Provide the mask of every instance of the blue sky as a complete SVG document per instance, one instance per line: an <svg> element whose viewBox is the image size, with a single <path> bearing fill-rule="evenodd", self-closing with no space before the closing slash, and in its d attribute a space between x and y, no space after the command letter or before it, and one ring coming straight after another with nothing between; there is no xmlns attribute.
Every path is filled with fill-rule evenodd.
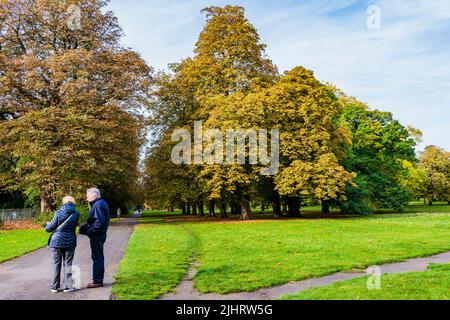
<svg viewBox="0 0 450 320"><path fill-rule="evenodd" d="M262 42L267 44L267 53L282 72L300 65L314 71L320 81L333 83L347 93L367 103L373 108L390 111L405 125L412 125L422 130L424 141L418 149L433 143L450 151L450 0L383 0L365 1L347 0L333 1L329 0L225 1L123 0L111 0L109 7L117 15L125 33L123 44L136 50L156 69L165 69L168 63L176 62L188 56L192 56L195 42L205 22L201 9L211 5L237 4L246 8L246 15L259 32ZM372 4L379 8L380 20L370 20L373 11L367 12ZM380 28L367 28L367 20L380 22Z"/></svg>

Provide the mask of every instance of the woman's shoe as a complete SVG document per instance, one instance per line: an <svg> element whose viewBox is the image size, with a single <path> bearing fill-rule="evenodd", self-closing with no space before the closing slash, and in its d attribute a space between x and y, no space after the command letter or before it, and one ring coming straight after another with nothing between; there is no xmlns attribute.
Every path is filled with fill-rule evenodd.
<svg viewBox="0 0 450 320"><path fill-rule="evenodd" d="M68 289L64 289L63 293L64 291L64 293L68 293L76 291L76 288L72 288Z"/></svg>
<svg viewBox="0 0 450 320"><path fill-rule="evenodd" d="M60 291L56 289L51 289L51 292L53 293L57 293Z"/></svg>

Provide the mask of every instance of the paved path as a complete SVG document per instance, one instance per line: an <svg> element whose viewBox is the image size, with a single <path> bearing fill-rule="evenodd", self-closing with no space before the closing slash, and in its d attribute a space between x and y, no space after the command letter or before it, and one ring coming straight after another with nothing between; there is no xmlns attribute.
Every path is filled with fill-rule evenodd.
<svg viewBox="0 0 450 320"><path fill-rule="evenodd" d="M111 296L111 288L116 271L125 251L129 238L133 231L135 226L139 221L138 216L131 218L123 218L119 221L111 224L108 233L108 237L105 246L105 285L103 288L91 289L86 289L87 284L91 277L91 270L92 264L90 256L90 248L89 239L85 236L80 235L78 238L78 245L75 253L74 266L76 266L74 270L81 275L80 279L81 289L73 293L60 293L54 294L50 292L51 264L50 253L48 248L44 248L7 262L0 264L0 300L90 300L108 300Z"/></svg>
<svg viewBox="0 0 450 320"><path fill-rule="evenodd" d="M287 283L283 285L259 289L252 292L241 292L223 295L217 294L202 294L195 290L193 286L193 281L196 271L195 263L190 269L184 280L175 288L175 292L164 295L159 299L164 300L265 300L278 298L284 294L291 294L311 288L329 285L336 282L346 280L362 277L368 275L365 273L337 273L322 277ZM418 271L425 271L430 263L450 263L450 252L445 253L423 258L410 259L403 262L387 264L379 266L381 273L389 274Z"/></svg>

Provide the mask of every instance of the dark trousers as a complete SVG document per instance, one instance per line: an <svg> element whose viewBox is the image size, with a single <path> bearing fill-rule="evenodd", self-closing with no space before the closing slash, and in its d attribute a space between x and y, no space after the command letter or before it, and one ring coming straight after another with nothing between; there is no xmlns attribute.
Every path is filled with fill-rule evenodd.
<svg viewBox="0 0 450 320"><path fill-rule="evenodd" d="M72 264L74 256L75 249L63 249L51 248L52 264L53 273L51 287L52 289L56 290L60 289L60 285L61 271L62 265L64 265L64 289L72 289L73 287Z"/></svg>
<svg viewBox="0 0 450 320"><path fill-rule="evenodd" d="M94 283L99 284L103 284L105 270L104 265L104 244L106 240L106 234L101 235L94 235L90 237L91 252L91 256L93 263L93 270L92 274Z"/></svg>

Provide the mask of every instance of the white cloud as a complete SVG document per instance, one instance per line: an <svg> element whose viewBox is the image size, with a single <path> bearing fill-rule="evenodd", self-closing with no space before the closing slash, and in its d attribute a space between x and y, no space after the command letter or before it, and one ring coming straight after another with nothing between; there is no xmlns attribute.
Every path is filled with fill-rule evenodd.
<svg viewBox="0 0 450 320"><path fill-rule="evenodd" d="M450 150L450 45L449 41L450 25L450 0L381 0L372 2L381 8L381 30L368 30L366 26L368 2L352 0L340 1L286 1L228 1L232 4L242 4L247 10L247 16L260 32L262 41L268 44L267 53L282 71L301 65L313 70L320 80L333 83L374 107L390 111L405 124L413 125L424 131L424 144L437 144ZM223 5L224 1L133 1L112 0L111 7L118 16L126 34L125 44L139 51L152 66L163 68L169 63L174 62L191 55L195 42L204 23L204 16L199 12L203 7L214 4Z"/></svg>

